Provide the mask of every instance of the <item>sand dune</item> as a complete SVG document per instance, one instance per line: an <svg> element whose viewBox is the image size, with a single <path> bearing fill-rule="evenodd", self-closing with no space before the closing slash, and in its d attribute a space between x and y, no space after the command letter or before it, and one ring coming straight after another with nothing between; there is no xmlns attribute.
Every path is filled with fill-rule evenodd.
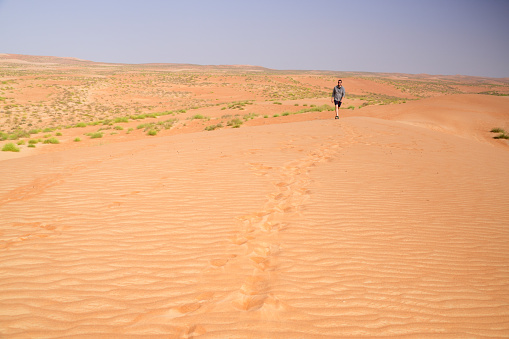
<svg viewBox="0 0 509 339"><path fill-rule="evenodd" d="M3 143L15 142L22 151L0 153L0 338L356 338L360 337L451 338L509 337L509 161L507 140L493 140L492 128L509 130L507 84L504 79L393 74L341 74L348 94L340 120L333 120L334 111L310 109L330 104L330 88L340 74L328 72L276 72L250 66L142 65L99 64L83 60L0 54L6 73L0 84ZM148 136L142 123L156 129L157 136ZM171 111L159 116L132 117L133 115ZM43 144L49 137L58 137L59 144ZM91 138L93 132L101 132L101 138ZM243 127L231 128L236 119Z"/></svg>
<svg viewBox="0 0 509 339"><path fill-rule="evenodd" d="M0 211L3 226L0 235L0 333L6 337L84 337L256 338L427 337L509 337L509 234L507 229L509 216L509 161L507 145L462 136L479 112L451 116L431 115L433 101L404 104L408 109L378 107L379 117L349 117L338 120L316 120L151 138L24 157L2 161ZM458 113L485 99L466 96L465 107L460 107L456 97L447 97ZM498 110L482 117L498 123L505 121ZM449 127L461 125L461 133ZM470 136L478 127L470 126Z"/></svg>

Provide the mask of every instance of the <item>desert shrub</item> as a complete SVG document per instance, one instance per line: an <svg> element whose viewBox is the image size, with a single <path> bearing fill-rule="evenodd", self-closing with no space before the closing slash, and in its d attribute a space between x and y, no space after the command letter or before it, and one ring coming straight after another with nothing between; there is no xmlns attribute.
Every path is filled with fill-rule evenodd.
<svg viewBox="0 0 509 339"><path fill-rule="evenodd" d="M212 131L216 129L223 128L223 127L222 123L219 123L215 125L212 125L205 127L205 130L208 131Z"/></svg>
<svg viewBox="0 0 509 339"><path fill-rule="evenodd" d="M113 128L116 130L123 130L124 128L122 126L118 126L118 125Z"/></svg>
<svg viewBox="0 0 509 339"><path fill-rule="evenodd" d="M77 137L72 141L76 142L80 142L82 140L78 137Z"/></svg>
<svg viewBox="0 0 509 339"><path fill-rule="evenodd" d="M113 120L115 124L116 123L125 123L129 122L129 118L127 117L118 117Z"/></svg>
<svg viewBox="0 0 509 339"><path fill-rule="evenodd" d="M158 131L154 129L150 129L147 133L147 135L152 136L158 135L157 134Z"/></svg>
<svg viewBox="0 0 509 339"><path fill-rule="evenodd" d="M197 114L193 116L192 115L191 120L200 119L206 119L206 117L200 114Z"/></svg>
<svg viewBox="0 0 509 339"><path fill-rule="evenodd" d="M251 119L253 119L259 115L255 113L250 113L245 115L244 114L243 118L246 122L247 121Z"/></svg>
<svg viewBox="0 0 509 339"><path fill-rule="evenodd" d="M82 128L87 127L87 124L83 122L81 122L77 124L74 126Z"/></svg>
<svg viewBox="0 0 509 339"><path fill-rule="evenodd" d="M498 133L500 134L494 137L494 139L509 139L509 135L504 129L500 128L494 128L489 132L494 133Z"/></svg>
<svg viewBox="0 0 509 339"><path fill-rule="evenodd" d="M101 138L103 137L103 133L99 132L96 132L88 134L91 136L89 137L93 139L96 138Z"/></svg>
<svg viewBox="0 0 509 339"><path fill-rule="evenodd" d="M278 105L282 105L282 103L280 102L274 101L273 104Z"/></svg>
<svg viewBox="0 0 509 339"><path fill-rule="evenodd" d="M42 142L45 144L58 144L60 143L59 140L53 137L48 139L47 139Z"/></svg>
<svg viewBox="0 0 509 339"><path fill-rule="evenodd" d="M243 121L242 120L238 118L235 118L227 122L227 126L231 126L233 128L239 128L243 123Z"/></svg>
<svg viewBox="0 0 509 339"><path fill-rule="evenodd" d="M222 108L222 110L227 108L230 109L235 109L244 110L244 106L253 104L252 101L248 100L244 101L236 101L231 103L227 105L227 107Z"/></svg>
<svg viewBox="0 0 509 339"><path fill-rule="evenodd" d="M8 143L3 146L2 151L18 152L21 150L13 143Z"/></svg>

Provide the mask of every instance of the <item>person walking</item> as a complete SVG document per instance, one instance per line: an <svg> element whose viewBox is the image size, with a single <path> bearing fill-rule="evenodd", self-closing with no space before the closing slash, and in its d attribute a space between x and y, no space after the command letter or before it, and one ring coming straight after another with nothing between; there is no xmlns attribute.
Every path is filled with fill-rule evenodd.
<svg viewBox="0 0 509 339"><path fill-rule="evenodd" d="M342 81L340 78L338 81L338 85L334 87L333 91L332 92L331 103L332 101L335 105L335 112L336 114L335 119L339 119L339 109L342 103L342 101L345 97L346 93L344 88L342 85Z"/></svg>

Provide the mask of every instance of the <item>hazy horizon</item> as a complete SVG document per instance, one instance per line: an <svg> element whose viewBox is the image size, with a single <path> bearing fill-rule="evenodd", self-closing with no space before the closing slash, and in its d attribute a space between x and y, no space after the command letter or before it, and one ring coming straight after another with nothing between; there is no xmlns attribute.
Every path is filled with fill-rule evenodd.
<svg viewBox="0 0 509 339"><path fill-rule="evenodd" d="M260 1L256 2L222 1L213 2L201 1L187 2L150 0L142 3L135 1L71 1L0 0L0 29L1 53L70 57L98 62L135 64L154 63L179 63L205 65L251 65L280 70L316 70L443 75L467 75L503 78L509 76L509 45L506 40L509 33L509 2L502 0L403 1L399 0L377 1L372 0L350 1L321 0L317 1Z"/></svg>

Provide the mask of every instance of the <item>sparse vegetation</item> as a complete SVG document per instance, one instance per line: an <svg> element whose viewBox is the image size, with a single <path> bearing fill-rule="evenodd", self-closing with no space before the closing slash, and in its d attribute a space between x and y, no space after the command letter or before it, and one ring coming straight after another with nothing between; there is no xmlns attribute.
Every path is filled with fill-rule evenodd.
<svg viewBox="0 0 509 339"><path fill-rule="evenodd" d="M91 133L87 134L89 135L91 139L101 138L103 137L103 133L99 132L93 132L95 133Z"/></svg>
<svg viewBox="0 0 509 339"><path fill-rule="evenodd" d="M53 68L37 72L20 64L14 68L2 68L2 77L9 80L0 80L0 140L33 147L38 143L61 136L68 129L100 127L97 132L85 134L93 138L101 138L103 134L114 135L126 128L129 135L136 127L143 130L143 136L153 130L157 134L164 129L172 129L177 119L159 121L162 116L174 117L200 108L217 107L213 112L221 110L243 110L250 113L253 104L263 114L263 118L276 117L327 110L333 112L334 106L320 105L321 100L330 99L329 85L333 84L338 74L324 72L320 74L274 72L251 72L235 68L217 71L212 69L206 74L192 70L180 70L176 72L167 72L139 65L88 67L70 70L62 69L55 73ZM420 75L409 75L404 77L391 77L387 75L349 72L341 75L345 79L352 77L374 82L390 90L382 93L395 93L391 96L378 93L348 94L348 98L353 100L350 106L341 108L352 110L370 105L383 105L403 103L425 97L457 93L477 93L486 95L509 96L509 86L506 81L468 78L438 77L427 78ZM216 120L217 115L206 116L202 114L188 114L185 120L200 120L205 130L214 130L226 126L238 128L244 123L256 118L258 114L252 113L241 115L226 114ZM508 132L497 132L496 138L507 138ZM179 129L191 125L188 121L179 124ZM306 99L314 99L304 105ZM194 95L198 92L209 95ZM213 126L206 122L213 120ZM31 100L25 101L27 95ZM262 110L269 108L271 112Z"/></svg>
<svg viewBox="0 0 509 339"><path fill-rule="evenodd" d="M42 142L45 144L58 144L61 142L56 138L52 137L52 138L47 139Z"/></svg>
<svg viewBox="0 0 509 339"><path fill-rule="evenodd" d="M227 126L231 126L233 128L239 128L243 123L243 121L242 120L238 118L235 118L227 122Z"/></svg>
<svg viewBox="0 0 509 339"><path fill-rule="evenodd" d="M212 125L205 127L205 130L208 131L212 131L216 129L222 128L225 127L221 124L223 123L217 123L219 124Z"/></svg>
<svg viewBox="0 0 509 339"><path fill-rule="evenodd" d="M494 128L489 132L494 133L499 133L498 135L493 137L495 139L509 139L509 135L504 129L500 128Z"/></svg>
<svg viewBox="0 0 509 339"><path fill-rule="evenodd" d="M6 151L13 152L20 152L20 149L13 143L8 143L3 146L2 151L8 152Z"/></svg>

